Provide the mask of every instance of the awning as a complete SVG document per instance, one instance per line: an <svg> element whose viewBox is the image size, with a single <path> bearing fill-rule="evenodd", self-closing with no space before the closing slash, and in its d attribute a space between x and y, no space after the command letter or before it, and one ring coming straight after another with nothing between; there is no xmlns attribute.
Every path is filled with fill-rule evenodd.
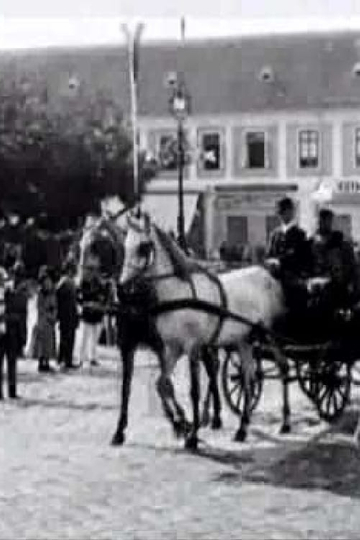
<svg viewBox="0 0 360 540"><path fill-rule="evenodd" d="M177 227L179 208L177 193L166 194L160 193L148 193L144 195L142 202L142 208L149 213L153 221L166 232L172 231L176 234L178 227ZM185 233L188 233L192 224L195 214L199 194L190 193L192 194L184 194L184 211Z"/></svg>

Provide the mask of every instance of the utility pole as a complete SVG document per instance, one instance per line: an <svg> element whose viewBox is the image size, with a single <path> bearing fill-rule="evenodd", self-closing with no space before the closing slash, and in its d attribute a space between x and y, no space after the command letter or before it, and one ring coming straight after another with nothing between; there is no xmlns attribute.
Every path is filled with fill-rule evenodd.
<svg viewBox="0 0 360 540"><path fill-rule="evenodd" d="M138 23L132 33L127 24L122 24L121 28L125 34L128 50L129 83L130 87L131 112L132 134L133 160L133 171L134 193L135 199L138 200L140 195L139 184L139 163L138 158L139 154L138 135L138 92L139 60L139 48L140 40L144 27L144 23Z"/></svg>

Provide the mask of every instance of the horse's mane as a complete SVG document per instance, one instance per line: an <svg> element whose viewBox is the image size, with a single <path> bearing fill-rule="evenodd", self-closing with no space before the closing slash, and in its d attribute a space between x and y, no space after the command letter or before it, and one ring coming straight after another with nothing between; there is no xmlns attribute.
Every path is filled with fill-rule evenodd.
<svg viewBox="0 0 360 540"><path fill-rule="evenodd" d="M199 262L192 259L185 254L171 237L156 225L154 224L154 228L157 234L159 241L169 257L174 269L175 276L183 280L188 281L192 273L201 271L205 271Z"/></svg>

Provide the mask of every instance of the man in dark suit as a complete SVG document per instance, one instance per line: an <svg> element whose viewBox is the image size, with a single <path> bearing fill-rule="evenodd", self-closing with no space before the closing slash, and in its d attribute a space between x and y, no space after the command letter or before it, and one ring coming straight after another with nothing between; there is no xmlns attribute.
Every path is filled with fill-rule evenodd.
<svg viewBox="0 0 360 540"><path fill-rule="evenodd" d="M59 323L60 337L59 356L58 361L66 369L78 367L73 364L73 353L76 334L76 330L78 326L79 320L77 305L77 291L74 279L76 272L76 266L70 261L64 264L64 271L57 287L58 319Z"/></svg>
<svg viewBox="0 0 360 540"><path fill-rule="evenodd" d="M333 229L334 213L329 209L325 208L319 211L318 227L310 242L313 269L313 275L328 278L330 282L329 293L329 299L334 307L345 306L353 303L358 298L359 286L359 277L354 250L350 242L344 238L343 232Z"/></svg>
<svg viewBox="0 0 360 540"><path fill-rule="evenodd" d="M282 283L286 299L290 307L295 307L299 300L305 299L302 289L302 280L307 277L309 269L310 258L308 242L305 233L297 224L295 218L295 204L291 198L285 197L278 202L277 212L281 222L280 226L275 229L270 239L266 262L266 266Z"/></svg>

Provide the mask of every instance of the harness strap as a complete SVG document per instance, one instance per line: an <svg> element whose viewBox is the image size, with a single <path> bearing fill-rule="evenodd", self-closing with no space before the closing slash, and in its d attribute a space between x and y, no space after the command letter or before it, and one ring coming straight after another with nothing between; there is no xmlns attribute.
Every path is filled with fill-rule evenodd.
<svg viewBox="0 0 360 540"><path fill-rule="evenodd" d="M258 321L256 322L246 317L221 306L207 301L196 298L186 298L164 301L150 309L150 315L157 316L168 312L186 309L192 309L216 315L224 321L224 319L231 319L236 321L249 327L260 336L267 338L271 338L277 342L292 344L296 344L296 341L280 335L265 327L262 321Z"/></svg>
<svg viewBox="0 0 360 540"><path fill-rule="evenodd" d="M218 315L218 322L208 344L212 347L218 339L222 329L224 322L226 318L226 312L228 308L228 304L227 297L224 287L222 283L218 277L205 270L204 269L204 273L206 274L210 281L214 282L217 286L219 291L220 297L220 307L222 308Z"/></svg>

